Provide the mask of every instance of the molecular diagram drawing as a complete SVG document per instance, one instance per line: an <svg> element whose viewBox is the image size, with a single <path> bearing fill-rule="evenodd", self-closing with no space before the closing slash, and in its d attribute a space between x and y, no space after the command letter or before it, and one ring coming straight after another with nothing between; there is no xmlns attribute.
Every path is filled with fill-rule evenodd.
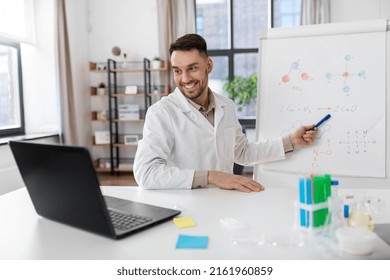
<svg viewBox="0 0 390 280"><path fill-rule="evenodd" d="M292 73L296 72L299 76L298 77L299 80L295 80L295 84L296 83L300 80L306 82L312 80L309 74L303 71L300 67L300 61L298 60L293 62L292 61L290 69L287 74L286 74L281 77L281 81L279 84L279 85L283 84L287 84L291 82L292 82ZM295 85L291 88L295 91L301 91L303 90L302 87L298 86L299 85Z"/></svg>
<svg viewBox="0 0 390 280"><path fill-rule="evenodd" d="M286 129L282 130L280 133L281 136L290 134L292 133L301 126L302 126L302 125L301 121L297 120L295 121L291 124L291 126Z"/></svg>
<svg viewBox="0 0 390 280"><path fill-rule="evenodd" d="M333 152L331 145L331 139L327 138L329 139L323 139L323 140L325 144L326 145L321 148L317 149L313 149L311 155L311 167L314 168L319 168L320 166L320 159L324 157L331 156ZM321 140L322 138L326 138L327 133L331 130L331 126L327 124L324 124L319 130L316 136L316 140ZM298 120L295 120L290 127L282 131L281 131L280 135L284 135L292 133L298 128L302 126L302 122ZM303 148L299 148L295 150L299 150Z"/></svg>
<svg viewBox="0 0 390 280"><path fill-rule="evenodd" d="M281 136L293 133L294 131L303 125L301 121L299 120L297 120L293 122L291 126L286 129L282 130L280 134ZM321 140L324 136L325 138L325 134L331 130L331 126L330 125L325 123L319 129L315 138L317 140Z"/></svg>
<svg viewBox="0 0 390 280"><path fill-rule="evenodd" d="M331 156L332 154L331 141L332 140L328 139L326 141L326 147L320 150L314 149L313 148L312 157L312 167L317 168L319 167L319 157L324 156Z"/></svg>
<svg viewBox="0 0 390 280"><path fill-rule="evenodd" d="M357 77L362 79L366 79L366 75L365 71L361 71L357 73L351 73L349 69L350 63L352 59L354 59L355 58L350 55L345 55L344 59L345 61L345 71L341 73L335 74L328 72L325 76L328 81L329 84L331 80L336 77L341 77L343 85L342 90L347 96L351 93L351 88L349 84L348 85L349 81L352 77Z"/></svg>
<svg viewBox="0 0 390 280"><path fill-rule="evenodd" d="M346 131L345 139L339 141L339 145L342 145L345 149L345 153L348 155L353 155L365 154L369 152L369 147L376 144L377 143L375 139L369 139L367 130L356 130L352 131Z"/></svg>
<svg viewBox="0 0 390 280"><path fill-rule="evenodd" d="M324 147L320 149L313 149L312 156L312 167L314 168L318 168L319 166L319 158L323 157L324 156L331 156L333 151L332 152L331 143L331 139L326 139L326 147ZM328 124L324 124L319 130L317 135L316 138L317 140L321 140L321 138L324 138L327 132L331 130L331 126Z"/></svg>

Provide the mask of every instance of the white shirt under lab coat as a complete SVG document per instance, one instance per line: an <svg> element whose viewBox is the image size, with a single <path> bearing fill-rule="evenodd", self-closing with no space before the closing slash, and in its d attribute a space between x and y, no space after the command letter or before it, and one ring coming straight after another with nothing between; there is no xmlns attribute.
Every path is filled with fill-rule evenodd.
<svg viewBox="0 0 390 280"><path fill-rule="evenodd" d="M139 141L134 164L134 175L140 187L147 189L191 189L195 170L211 170L232 173L234 162L243 165L249 165L262 162L285 159L285 153L281 137L254 143L249 143L240 125L235 112L233 101L224 96L213 93L215 100L214 126L192 105L188 101L177 87L174 92L151 106L147 112L143 132L143 139Z"/></svg>

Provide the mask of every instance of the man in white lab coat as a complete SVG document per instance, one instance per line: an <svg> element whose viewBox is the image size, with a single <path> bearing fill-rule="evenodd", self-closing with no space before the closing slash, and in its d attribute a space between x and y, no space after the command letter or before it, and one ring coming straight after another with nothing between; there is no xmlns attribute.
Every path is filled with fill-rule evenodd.
<svg viewBox="0 0 390 280"><path fill-rule="evenodd" d="M255 143L249 143L240 125L235 112L233 101L226 97L211 91L208 86L208 75L212 72L213 64L207 52L207 45L204 39L196 34L187 34L171 44L170 49L171 61L174 78L177 88L169 96L154 104L148 109L144 126L143 139L139 141L134 164L134 175L140 187L147 189L183 189L200 188L213 185L223 189L234 189L245 192L260 191L264 189L261 184L249 178L233 174L233 168L234 162L245 165L284 159L287 152L292 152L294 148L310 145L313 141L318 129L310 130L313 126L303 126L298 129L293 134Z"/></svg>

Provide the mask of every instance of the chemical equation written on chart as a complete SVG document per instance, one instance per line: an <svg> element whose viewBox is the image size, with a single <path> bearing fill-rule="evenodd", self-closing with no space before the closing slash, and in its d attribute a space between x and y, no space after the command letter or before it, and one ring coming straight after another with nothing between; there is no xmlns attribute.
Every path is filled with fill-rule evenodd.
<svg viewBox="0 0 390 280"><path fill-rule="evenodd" d="M358 112L358 105L355 104L351 105L339 105L341 104L330 106L319 106L297 105L286 105L282 104L281 106L280 104L278 111L281 113L304 113L309 114L313 112L318 111L335 114L333 113L353 113Z"/></svg>

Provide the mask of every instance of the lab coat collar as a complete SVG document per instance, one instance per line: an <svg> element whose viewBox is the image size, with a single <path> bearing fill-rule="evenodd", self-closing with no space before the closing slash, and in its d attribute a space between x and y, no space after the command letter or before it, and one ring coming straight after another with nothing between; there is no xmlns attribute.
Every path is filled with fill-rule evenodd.
<svg viewBox="0 0 390 280"><path fill-rule="evenodd" d="M187 99L184 95L180 90L179 88L175 88L174 92L171 95L177 103L177 104L182 111L183 112L187 112L191 111L193 107L187 100ZM218 94L217 94L211 90L210 89L211 94L213 94L215 102L215 107L217 112L217 108L222 108L225 106L225 102L222 99L218 98Z"/></svg>
<svg viewBox="0 0 390 280"><path fill-rule="evenodd" d="M176 102L179 107L183 113L190 112L191 110L191 106L182 92L181 92L179 88L176 88L172 94L170 95Z"/></svg>
<svg viewBox="0 0 390 280"><path fill-rule="evenodd" d="M196 123L201 124L199 123L204 121L200 121L198 117L199 114L195 114L194 112L196 109L189 103L187 99L184 95L180 90L179 88L176 88L172 94L170 95L176 102L178 106L181 110L184 113L188 113L188 114ZM226 104L222 98L219 98L218 94L217 94L211 90L210 89L211 94L213 94L215 101L215 106L214 127L216 128L218 125L224 114L224 108ZM210 125L207 120L204 120L207 122L204 122L209 124Z"/></svg>

